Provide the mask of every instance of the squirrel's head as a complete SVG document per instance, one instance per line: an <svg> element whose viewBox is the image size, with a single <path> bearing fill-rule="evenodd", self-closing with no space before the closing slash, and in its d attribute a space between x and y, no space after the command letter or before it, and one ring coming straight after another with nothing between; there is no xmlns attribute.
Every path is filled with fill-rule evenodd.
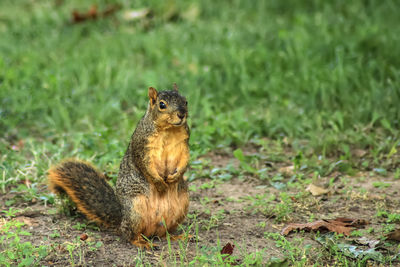
<svg viewBox="0 0 400 267"><path fill-rule="evenodd" d="M149 99L149 104L148 111L157 127L162 128L179 127L185 125L188 116L187 101L185 97L179 94L176 84L174 84L174 90L170 90L162 91L158 92L154 87L150 87L148 91Z"/></svg>

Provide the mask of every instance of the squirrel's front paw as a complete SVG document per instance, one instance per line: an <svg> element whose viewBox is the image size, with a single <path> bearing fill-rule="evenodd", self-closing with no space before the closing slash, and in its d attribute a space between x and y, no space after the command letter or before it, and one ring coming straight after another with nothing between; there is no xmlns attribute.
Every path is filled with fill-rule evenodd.
<svg viewBox="0 0 400 267"><path fill-rule="evenodd" d="M166 179L167 184L168 183L172 183L177 182L178 178L179 178L179 174L177 169L175 169L174 173L168 175Z"/></svg>

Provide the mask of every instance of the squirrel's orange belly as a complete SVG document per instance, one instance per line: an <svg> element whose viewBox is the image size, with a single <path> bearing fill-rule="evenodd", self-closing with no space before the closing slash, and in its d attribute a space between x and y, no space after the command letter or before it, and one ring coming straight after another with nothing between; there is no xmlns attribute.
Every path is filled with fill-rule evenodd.
<svg viewBox="0 0 400 267"><path fill-rule="evenodd" d="M171 152L167 150L162 153L162 157L161 158L153 157L151 160L149 165L153 165L153 163L156 170L159 175L159 176L165 179L168 175L172 175L178 171L178 166L186 166L188 161L189 156L188 152L186 153L181 152L180 150Z"/></svg>
<svg viewBox="0 0 400 267"><path fill-rule="evenodd" d="M142 195L135 198L133 208L137 214L139 212L140 221L137 227L134 231L137 234L142 234L148 237L153 236L164 236L167 230L169 232L173 232L179 224L183 221L186 216L188 208L189 200L187 192L177 192L176 186L171 189L161 195L155 190L150 192L157 192L149 196Z"/></svg>

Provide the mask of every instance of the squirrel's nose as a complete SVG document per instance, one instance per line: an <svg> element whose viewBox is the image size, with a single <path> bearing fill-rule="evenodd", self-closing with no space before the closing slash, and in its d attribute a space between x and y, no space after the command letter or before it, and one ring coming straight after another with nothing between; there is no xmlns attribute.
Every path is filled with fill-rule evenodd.
<svg viewBox="0 0 400 267"><path fill-rule="evenodd" d="M177 115L179 119L183 119L185 116L185 114L184 113L180 113L180 111Z"/></svg>

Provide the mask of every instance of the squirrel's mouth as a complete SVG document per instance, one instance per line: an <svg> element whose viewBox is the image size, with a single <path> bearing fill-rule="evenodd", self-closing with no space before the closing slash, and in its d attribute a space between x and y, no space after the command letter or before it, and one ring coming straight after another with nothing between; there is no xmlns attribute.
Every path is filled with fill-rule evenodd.
<svg viewBox="0 0 400 267"><path fill-rule="evenodd" d="M181 126L185 123L185 119L181 119L178 123L171 123L172 125L177 126Z"/></svg>

